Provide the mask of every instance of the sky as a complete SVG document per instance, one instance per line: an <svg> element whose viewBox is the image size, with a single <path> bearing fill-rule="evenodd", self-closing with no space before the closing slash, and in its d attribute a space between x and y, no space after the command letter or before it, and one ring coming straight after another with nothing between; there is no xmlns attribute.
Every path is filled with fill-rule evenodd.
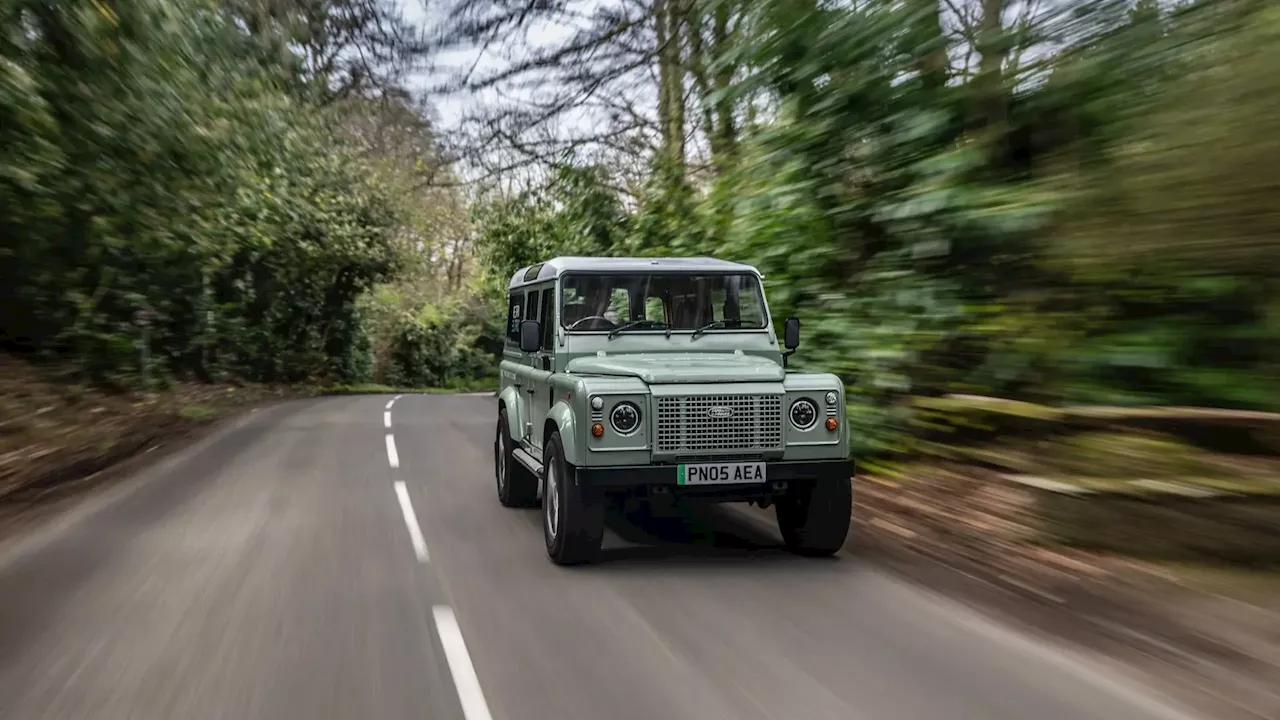
<svg viewBox="0 0 1280 720"><path fill-rule="evenodd" d="M509 82L501 89L489 89L480 94L458 93L448 94L431 89L474 67L473 76L480 77L502 70L511 62L521 60L528 47L560 45L574 33L573 26L544 23L529 26L521 35L522 42L493 42L487 51L480 47L467 48L439 54L433 60L433 66L418 73L410 79L410 87L423 91L423 95L434 111L437 128L443 137L465 138L468 133L458 132L468 113L474 113L484 106L532 98L536 90L513 88ZM397 0L407 20L430 34L442 24L444 10L450 0ZM511 156L502 154L502 148L480 149L484 162L480 164L460 158L453 168L462 178L478 179L489 175L480 168L484 165L495 166L510 162ZM571 110L560 115L556 121L559 135L587 133L597 121L585 111ZM573 0L574 10L590 15L604 0ZM505 180L521 184L515 174ZM545 98L547 87L537 90Z"/></svg>
<svg viewBox="0 0 1280 720"><path fill-rule="evenodd" d="M436 65L434 69L419 73L412 85L425 88L449 78L455 71L471 67L474 62L477 74L495 71L505 66L507 61L498 54L498 46L510 48L506 43L494 43L494 47L486 52L479 48L460 50L442 53L435 58ZM486 100L496 99L496 95L476 97L463 94L435 94L428 98L438 114L443 129L457 127L467 110ZM404 11L406 19L419 27L430 31L440 24L443 3L426 0L398 0ZM534 42L549 44L562 41L571 33L571 28L543 26L532 30L530 36ZM596 2L585 2L583 10L589 12Z"/></svg>
<svg viewBox="0 0 1280 720"><path fill-rule="evenodd" d="M444 128L456 127L471 99L459 96L432 97L432 103ZM407 20L420 28L430 28L436 26L438 15L434 9L426 5L426 0L399 0ZM479 52L449 53L440 58L441 62L450 66L473 60ZM443 77L430 72L419 73L413 84L419 87L429 86L434 81L442 81Z"/></svg>

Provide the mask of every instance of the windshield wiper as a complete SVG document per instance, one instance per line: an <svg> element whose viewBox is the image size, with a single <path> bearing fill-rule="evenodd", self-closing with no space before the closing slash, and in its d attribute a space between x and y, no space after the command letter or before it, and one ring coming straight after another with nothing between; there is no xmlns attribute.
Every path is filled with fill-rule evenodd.
<svg viewBox="0 0 1280 720"><path fill-rule="evenodd" d="M691 337L691 340L696 339L707 331L713 329L723 329L728 327L730 323L740 323L740 321L717 320L706 324L700 327L694 331Z"/></svg>
<svg viewBox="0 0 1280 720"><path fill-rule="evenodd" d="M665 322L649 319L641 319L625 323L615 328L609 332L608 338L611 339L620 333L627 330L643 327L647 327L657 329L666 328L667 326Z"/></svg>

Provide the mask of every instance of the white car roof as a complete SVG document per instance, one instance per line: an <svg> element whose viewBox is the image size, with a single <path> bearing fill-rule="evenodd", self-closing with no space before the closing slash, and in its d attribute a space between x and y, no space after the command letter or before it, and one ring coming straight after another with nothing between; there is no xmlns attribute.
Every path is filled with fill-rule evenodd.
<svg viewBox="0 0 1280 720"><path fill-rule="evenodd" d="M541 263L519 269L510 279L509 290L523 285L555 278L567 272L615 273L684 272L742 272L760 275L753 266L708 257L690 258L581 257L566 256L551 259Z"/></svg>

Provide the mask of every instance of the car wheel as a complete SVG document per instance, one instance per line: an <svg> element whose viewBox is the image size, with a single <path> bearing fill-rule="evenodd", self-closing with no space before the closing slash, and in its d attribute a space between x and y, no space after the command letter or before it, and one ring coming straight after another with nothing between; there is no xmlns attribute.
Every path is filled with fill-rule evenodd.
<svg viewBox="0 0 1280 720"><path fill-rule="evenodd" d="M843 546L851 524L852 500L851 480L817 481L793 484L784 496L777 499L775 505L778 524L786 546L790 551L806 556L830 556Z"/></svg>
<svg viewBox="0 0 1280 720"><path fill-rule="evenodd" d="M511 442L506 410L500 409L494 447L495 455L495 476L499 500L506 507L531 507L537 504L538 481L536 477L514 458L514 443Z"/></svg>
<svg viewBox="0 0 1280 720"><path fill-rule="evenodd" d="M605 499L602 493L575 484L572 468L565 460L559 433L553 432L544 449L544 467L543 530L548 555L555 564L567 565L584 563L594 558L600 548L603 536Z"/></svg>

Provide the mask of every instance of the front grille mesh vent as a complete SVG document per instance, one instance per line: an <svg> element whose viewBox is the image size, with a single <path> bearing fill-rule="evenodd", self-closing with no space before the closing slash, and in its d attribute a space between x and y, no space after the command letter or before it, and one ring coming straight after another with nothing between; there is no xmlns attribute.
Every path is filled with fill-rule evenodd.
<svg viewBox="0 0 1280 720"><path fill-rule="evenodd" d="M678 397L662 397L657 399L657 448L658 452L708 454L726 451L756 451L776 449L782 447L782 395L699 395Z"/></svg>

